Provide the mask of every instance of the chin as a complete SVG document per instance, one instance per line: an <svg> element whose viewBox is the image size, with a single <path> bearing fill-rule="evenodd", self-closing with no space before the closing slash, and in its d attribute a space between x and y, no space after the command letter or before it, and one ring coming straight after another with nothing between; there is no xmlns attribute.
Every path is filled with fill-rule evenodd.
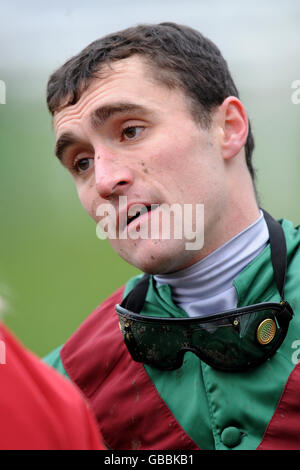
<svg viewBox="0 0 300 470"><path fill-rule="evenodd" d="M117 250L119 254L123 259L143 272L149 274L165 274L177 271L189 263L190 252L187 252L184 247L184 242L181 240L148 240L146 244L144 240L136 240L134 246L125 250L124 247Z"/></svg>

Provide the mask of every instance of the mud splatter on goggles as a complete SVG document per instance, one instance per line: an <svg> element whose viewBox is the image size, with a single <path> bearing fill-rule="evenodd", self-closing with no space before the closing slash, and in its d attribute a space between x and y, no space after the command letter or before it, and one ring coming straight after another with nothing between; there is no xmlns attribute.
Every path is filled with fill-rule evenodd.
<svg viewBox="0 0 300 470"><path fill-rule="evenodd" d="M162 370L172 370L182 367L185 352L190 351L197 355L200 359L215 369L227 372L241 372L260 365L272 356L278 349L285 339L293 312L292 308L284 298L284 288L287 265L286 244L283 230L280 224L265 211L263 211L269 231L272 263L274 272L274 279L281 297L281 303L264 302L203 317L183 318L170 318L145 316L140 314L144 304L148 288L149 276L145 274L135 287L116 308L124 341L134 361L150 365Z"/></svg>

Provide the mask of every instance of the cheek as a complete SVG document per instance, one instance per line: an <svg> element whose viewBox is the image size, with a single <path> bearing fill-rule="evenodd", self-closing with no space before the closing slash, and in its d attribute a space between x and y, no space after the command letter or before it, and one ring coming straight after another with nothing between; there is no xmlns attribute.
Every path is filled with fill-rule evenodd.
<svg viewBox="0 0 300 470"><path fill-rule="evenodd" d="M179 179L179 175L187 171L187 162L192 150L188 147L176 142L171 145L169 141L167 145L158 146L156 151L149 153L152 157L147 160L146 165L143 169L144 173L152 175L155 175L158 180L168 181L172 182Z"/></svg>
<svg viewBox="0 0 300 470"><path fill-rule="evenodd" d="M158 173L163 180L171 185L175 184L178 190L183 187L187 190L186 185L195 178L199 178L199 169L201 168L199 152L197 147L186 142L180 142L168 147L164 153L159 156L157 167L160 169Z"/></svg>

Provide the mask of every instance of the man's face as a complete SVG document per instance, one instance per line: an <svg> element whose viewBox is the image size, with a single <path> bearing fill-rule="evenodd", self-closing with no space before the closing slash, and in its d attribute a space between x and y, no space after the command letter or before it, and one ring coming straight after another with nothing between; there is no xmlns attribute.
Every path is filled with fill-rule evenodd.
<svg viewBox="0 0 300 470"><path fill-rule="evenodd" d="M169 88L153 80L148 67L139 56L134 56L114 63L101 74L101 78L95 78L76 104L65 107L54 115L54 126L59 157L73 176L82 205L97 223L106 215L98 209L104 204L114 209L118 217L117 238L110 240L112 247L122 258L143 271L151 273L168 273L184 268L203 258L206 248L216 235L214 231L222 213L222 203L226 197L224 167L219 142L220 130L214 119L209 131L202 128L192 117L187 99L181 90ZM204 204L205 218L205 229L204 248L200 250L187 250L184 235L178 239L171 235L170 239L130 237L131 233L141 231L145 223L149 228L156 210L165 205L172 207L174 203L184 211L185 205ZM149 207L155 205L156 209L146 213L129 222L123 211L136 203ZM120 195L126 202L126 206L120 204Z"/></svg>

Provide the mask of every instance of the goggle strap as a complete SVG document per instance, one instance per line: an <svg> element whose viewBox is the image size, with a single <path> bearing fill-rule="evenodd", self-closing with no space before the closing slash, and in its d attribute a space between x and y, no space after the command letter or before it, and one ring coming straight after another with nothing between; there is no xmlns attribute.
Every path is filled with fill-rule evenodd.
<svg viewBox="0 0 300 470"><path fill-rule="evenodd" d="M273 267L274 275L274 279L282 300L284 300L284 288L286 275L287 265L287 255L286 242L283 230L281 224L272 217L269 213L262 209L268 228L269 232L271 255L271 259Z"/></svg>
<svg viewBox="0 0 300 470"><path fill-rule="evenodd" d="M121 306L126 309L136 313L140 313L144 305L145 300L148 289L149 281L149 275L145 273L136 285L122 301Z"/></svg>

